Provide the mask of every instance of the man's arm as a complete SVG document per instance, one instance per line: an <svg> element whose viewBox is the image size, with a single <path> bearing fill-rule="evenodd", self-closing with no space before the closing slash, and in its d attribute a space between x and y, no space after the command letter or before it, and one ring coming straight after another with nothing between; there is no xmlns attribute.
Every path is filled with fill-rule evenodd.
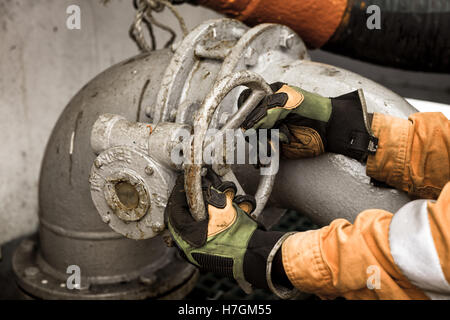
<svg viewBox="0 0 450 320"><path fill-rule="evenodd" d="M361 213L353 225L342 219L335 220L331 225L318 230L298 233L288 238L282 245L283 266L291 282L301 290L315 293L325 298L341 296L356 299L374 298L383 299L411 299L433 297L428 291L447 291L450 278L450 185L449 181L450 127L449 122L441 113L418 113L405 120L375 113L371 128L379 139L378 152L368 158L367 173L374 178L415 195L425 198L433 198L441 193L437 202L418 201L409 203L395 215L381 210L368 210ZM379 270L380 284L379 289L369 289L367 285L370 276L374 276ZM424 271L425 277L416 274L423 263L427 265ZM409 248L416 243L423 247ZM430 277L425 275L434 270ZM423 245L429 239L428 246ZM441 191L447 182L445 189Z"/></svg>
<svg viewBox="0 0 450 320"><path fill-rule="evenodd" d="M431 283L431 277L426 277L420 281L413 277L407 277L408 272L419 269L416 264L425 263L429 269L432 262L423 260L424 256L435 250L439 261L437 265L442 271L446 282L450 284L450 184L449 182L436 203L428 201L425 214L429 220L421 226L431 231L432 239L432 246L425 248L426 253L415 247L411 250L408 246L404 246L394 254L391 250L391 246L406 243L423 242L420 234L416 233L414 228L403 230L407 234L399 233L397 239L390 228L394 215L388 212L380 210L368 210L363 212L358 216L353 225L344 219L337 219L329 225L318 230L297 233L288 238L282 245L283 267L290 281L300 290L317 294L323 298L345 297L349 299L426 299L431 297L418 287L424 288ZM402 255L409 255L412 261L402 264ZM369 289L368 281L374 285L375 289ZM379 273L379 288L376 278ZM419 255L418 259L411 254ZM450 297L449 290L446 297Z"/></svg>
<svg viewBox="0 0 450 320"><path fill-rule="evenodd" d="M369 155L367 162L367 174L374 179L379 180L419 198L436 199L444 186L450 179L450 121L441 113L417 113L410 116L408 120L396 118L386 115L375 113L372 122L372 131L379 140L378 149L375 155Z"/></svg>

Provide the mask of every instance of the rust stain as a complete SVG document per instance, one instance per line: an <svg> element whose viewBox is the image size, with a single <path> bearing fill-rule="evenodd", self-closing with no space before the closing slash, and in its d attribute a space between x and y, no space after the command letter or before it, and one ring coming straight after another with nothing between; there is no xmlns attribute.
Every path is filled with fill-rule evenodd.
<svg viewBox="0 0 450 320"><path fill-rule="evenodd" d="M195 195L196 195L196 193L194 189L194 185L195 179L197 175L200 175L200 169L196 166L190 166L186 172L185 173L185 179L189 182L191 182L186 185L186 190L185 190L188 202L188 204L191 209L191 210L197 208L198 206Z"/></svg>

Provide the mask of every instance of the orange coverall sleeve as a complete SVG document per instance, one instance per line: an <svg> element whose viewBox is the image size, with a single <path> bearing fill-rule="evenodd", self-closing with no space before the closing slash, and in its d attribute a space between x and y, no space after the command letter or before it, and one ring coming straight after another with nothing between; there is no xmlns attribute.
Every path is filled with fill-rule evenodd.
<svg viewBox="0 0 450 320"><path fill-rule="evenodd" d="M382 210L372 209L360 213L353 224L343 219L337 219L327 226L317 230L297 233L286 239L282 246L283 265L290 281L300 290L316 294L323 298L344 297L350 299L428 299L423 291L411 284L396 265L390 251L389 242L389 227L393 214ZM407 120L375 113L371 128L379 139L379 149L375 155L369 157L367 164L367 174L376 179L384 182L417 197L431 199L439 197L437 201L428 201L427 208L431 232L445 278L450 284L450 182L450 121L440 113L416 113ZM379 286L367 285L378 272L380 281Z"/></svg>

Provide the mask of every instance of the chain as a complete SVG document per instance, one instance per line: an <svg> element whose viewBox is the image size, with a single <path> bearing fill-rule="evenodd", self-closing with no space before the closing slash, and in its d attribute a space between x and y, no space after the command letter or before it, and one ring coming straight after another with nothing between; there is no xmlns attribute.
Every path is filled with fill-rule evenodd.
<svg viewBox="0 0 450 320"><path fill-rule="evenodd" d="M161 23L154 18L152 14L154 12L162 12L166 6L177 19L183 34L183 38L189 33L184 20L173 5L168 0L134 0L137 11L134 21L130 28L129 32L131 37L136 43L140 51L144 52L148 52L156 49L156 40L152 26L156 26L170 34L170 38L163 47L166 48L173 44L176 37L176 33L172 28ZM149 45L145 38L143 28L144 23L150 35L151 44Z"/></svg>

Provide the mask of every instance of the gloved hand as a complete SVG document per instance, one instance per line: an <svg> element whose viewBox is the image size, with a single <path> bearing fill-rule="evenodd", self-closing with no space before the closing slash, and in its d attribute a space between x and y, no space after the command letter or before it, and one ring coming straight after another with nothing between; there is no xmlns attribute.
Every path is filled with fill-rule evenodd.
<svg viewBox="0 0 450 320"><path fill-rule="evenodd" d="M177 246L189 262L206 271L212 272L235 279L244 291L250 293L252 285L258 288L269 289L283 298L289 298L297 293L290 283L284 271L280 247L282 243L290 234L279 232L264 231L249 215L255 207L254 197L248 196L235 196L236 188L233 182L224 182L209 168L207 174L203 179L203 196L208 212L206 220L198 222L194 220L190 213L184 189L184 178L180 174L170 197L165 213L169 230ZM268 263L271 270L267 272Z"/></svg>
<svg viewBox="0 0 450 320"><path fill-rule="evenodd" d="M355 91L335 98L327 98L281 82L270 84L274 94L266 96L259 104L247 117L242 126L243 130L251 129L264 129L279 128L282 145L281 153L285 158L294 159L310 157L319 155L326 151L345 155L360 161L365 161L368 155L376 152L378 141L373 135L371 129L372 114L367 113L362 90ZM241 94L238 101L239 108L251 94L251 89L246 89Z"/></svg>

